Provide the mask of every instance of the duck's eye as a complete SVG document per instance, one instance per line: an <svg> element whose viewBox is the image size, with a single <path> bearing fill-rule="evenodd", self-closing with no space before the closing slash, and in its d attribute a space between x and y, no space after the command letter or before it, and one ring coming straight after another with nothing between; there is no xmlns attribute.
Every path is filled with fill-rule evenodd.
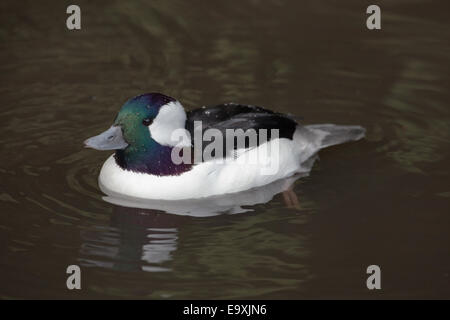
<svg viewBox="0 0 450 320"><path fill-rule="evenodd" d="M143 125L148 126L152 124L153 120L154 119L146 118L142 121Z"/></svg>

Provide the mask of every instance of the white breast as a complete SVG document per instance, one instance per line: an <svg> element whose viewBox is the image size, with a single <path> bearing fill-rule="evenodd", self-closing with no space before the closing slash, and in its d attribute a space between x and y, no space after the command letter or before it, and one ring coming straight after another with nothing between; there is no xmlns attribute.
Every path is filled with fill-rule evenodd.
<svg viewBox="0 0 450 320"><path fill-rule="evenodd" d="M157 176L124 170L117 165L112 154L105 162L101 170L99 178L99 184L102 191L109 195L121 195L146 199L160 199L171 200L192 199L238 192L265 185L277 180L290 176L298 172L308 172L312 165L311 161L306 161L318 151L318 147L302 133L303 128L298 127L292 140L283 138L270 141L256 148L242 153L235 159L209 161L197 164L189 171L177 176ZM278 149L278 153L269 151Z"/></svg>

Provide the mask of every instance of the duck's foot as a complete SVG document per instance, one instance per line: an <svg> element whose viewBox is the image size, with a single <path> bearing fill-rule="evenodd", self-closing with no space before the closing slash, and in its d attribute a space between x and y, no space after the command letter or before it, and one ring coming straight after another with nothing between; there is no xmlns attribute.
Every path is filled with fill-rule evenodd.
<svg viewBox="0 0 450 320"><path fill-rule="evenodd" d="M291 187L284 191L283 192L283 196L285 204L288 208L296 209L297 210L301 210L301 208L299 200L296 194Z"/></svg>

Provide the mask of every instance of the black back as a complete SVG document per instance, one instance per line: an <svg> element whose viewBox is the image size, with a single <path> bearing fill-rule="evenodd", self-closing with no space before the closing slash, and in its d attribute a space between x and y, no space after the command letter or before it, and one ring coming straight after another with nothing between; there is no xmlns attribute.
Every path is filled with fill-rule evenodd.
<svg viewBox="0 0 450 320"><path fill-rule="evenodd" d="M230 103L196 109L187 112L187 117L186 128L190 133L194 143L194 121L202 121L202 131L212 128L220 130L224 138L226 138L226 129L241 129L245 132L249 129L254 129L258 133L260 129L267 129L267 141L271 140L271 129L278 129L278 134L279 138L285 138L292 139L295 130L297 126L297 122L287 115L271 111L257 106ZM249 148L249 142L246 138L244 147ZM230 150L224 150L224 155L228 155ZM204 142L203 148L209 143ZM258 135L258 145L261 142ZM226 147L226 140L222 144ZM236 147L236 140L233 146Z"/></svg>

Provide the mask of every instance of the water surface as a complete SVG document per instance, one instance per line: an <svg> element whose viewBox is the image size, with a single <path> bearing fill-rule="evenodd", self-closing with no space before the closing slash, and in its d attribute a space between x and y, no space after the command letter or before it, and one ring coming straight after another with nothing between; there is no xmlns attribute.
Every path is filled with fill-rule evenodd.
<svg viewBox="0 0 450 320"><path fill-rule="evenodd" d="M382 31L368 31L365 26L365 1L250 1L239 2L157 1L78 1L82 14L82 30L69 32L65 26L67 1L2 1L0 5L0 238L0 298L291 298L450 298L450 188L449 184L450 94L450 29L445 1L377 1L382 10ZM187 109L222 102L250 103L301 116L304 123L360 124L368 129L367 139L323 150L310 175L293 181L291 193L257 194L254 203L242 205L226 202L198 204L191 212L213 212L222 214L190 216L172 214L179 209L173 207L137 209L104 201L96 180L102 164L109 154L81 148L83 140L108 128L119 108L130 96L157 90L179 99ZM65 268L73 263L82 266L82 291L67 291ZM366 290L366 268L375 263L382 269L382 291Z"/></svg>

